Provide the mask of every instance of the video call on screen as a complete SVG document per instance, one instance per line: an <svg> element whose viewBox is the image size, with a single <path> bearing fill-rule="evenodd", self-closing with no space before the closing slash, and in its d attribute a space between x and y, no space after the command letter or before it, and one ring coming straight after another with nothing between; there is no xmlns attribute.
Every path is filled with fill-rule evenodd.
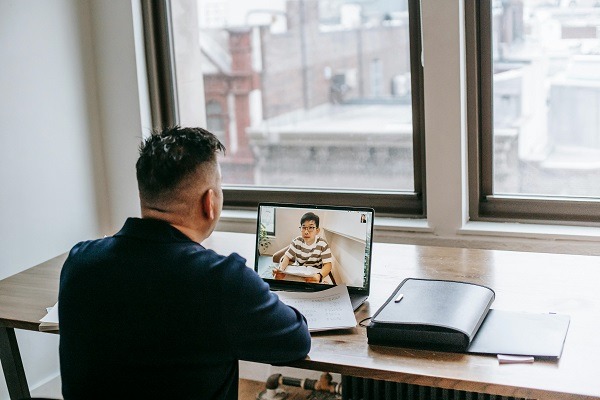
<svg viewBox="0 0 600 400"><path fill-rule="evenodd" d="M368 274L372 229L373 212L366 210L332 209L326 208L306 208L289 206L261 205L259 209L259 216L257 238L257 271L262 278L269 279L273 278L272 271L278 260L277 255L281 255L290 245L294 239L302 235L300 227L302 216L310 211L320 217L316 235L326 241L331 251L333 261L331 273L323 280L322 284L335 285L343 284L350 287L363 287ZM303 280L296 276L286 276L285 280L300 281Z"/></svg>

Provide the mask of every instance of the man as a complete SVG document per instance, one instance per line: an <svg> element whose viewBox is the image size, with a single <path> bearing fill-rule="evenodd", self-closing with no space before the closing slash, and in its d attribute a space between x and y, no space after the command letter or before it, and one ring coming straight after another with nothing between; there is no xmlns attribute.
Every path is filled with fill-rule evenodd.
<svg viewBox="0 0 600 400"><path fill-rule="evenodd" d="M136 167L142 218L129 218L115 236L79 243L71 251L61 272L59 296L60 348L63 399L152 399L218 399L237 400L239 359L267 363L286 363L305 357L310 349L310 337L304 317L296 310L281 303L252 269L246 267L245 260L236 254L221 256L199 244L213 232L220 215L223 199L217 153L225 149L212 133L199 128L180 128L176 127L151 136L142 143Z"/></svg>

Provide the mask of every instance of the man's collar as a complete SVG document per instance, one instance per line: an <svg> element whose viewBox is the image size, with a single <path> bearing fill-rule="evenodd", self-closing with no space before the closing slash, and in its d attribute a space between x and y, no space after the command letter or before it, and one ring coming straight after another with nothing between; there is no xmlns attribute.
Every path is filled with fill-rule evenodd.
<svg viewBox="0 0 600 400"><path fill-rule="evenodd" d="M162 220L145 218L128 218L119 232L115 234L115 237L133 237L146 240L166 242L188 242L192 240L167 222Z"/></svg>

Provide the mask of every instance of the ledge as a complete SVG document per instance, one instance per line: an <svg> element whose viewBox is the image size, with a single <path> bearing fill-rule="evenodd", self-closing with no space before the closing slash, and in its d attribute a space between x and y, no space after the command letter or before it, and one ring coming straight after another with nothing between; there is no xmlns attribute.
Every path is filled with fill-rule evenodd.
<svg viewBox="0 0 600 400"><path fill-rule="evenodd" d="M229 210L223 210L219 224L218 229L225 231L249 233L255 233L256 229L256 211L244 210ZM394 217L375 217L374 226L375 232L407 232L434 233L426 220L422 219L392 218Z"/></svg>
<svg viewBox="0 0 600 400"><path fill-rule="evenodd" d="M555 240L570 240L600 242L600 228L596 227L592 227L561 225L525 224L516 223L484 222L475 221L466 223L458 232L465 235L498 236L509 237L529 238Z"/></svg>
<svg viewBox="0 0 600 400"><path fill-rule="evenodd" d="M488 222L475 221L466 223L453 234L441 235L434 228L430 226L427 220L386 217L376 217L374 225L374 238L375 242L455 247L537 252L590 255L600 255L600 228L596 227ZM247 233L254 234L256 230L256 211L246 210L224 210L217 229L221 231Z"/></svg>

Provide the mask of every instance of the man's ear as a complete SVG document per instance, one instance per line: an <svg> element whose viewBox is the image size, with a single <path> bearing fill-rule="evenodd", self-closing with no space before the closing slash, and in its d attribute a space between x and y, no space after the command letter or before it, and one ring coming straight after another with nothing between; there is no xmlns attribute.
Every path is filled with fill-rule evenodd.
<svg viewBox="0 0 600 400"><path fill-rule="evenodd" d="M202 204L202 208L203 214L206 218L210 220L214 220L215 216L215 206L216 194L212 189L208 189L203 195L201 200Z"/></svg>

